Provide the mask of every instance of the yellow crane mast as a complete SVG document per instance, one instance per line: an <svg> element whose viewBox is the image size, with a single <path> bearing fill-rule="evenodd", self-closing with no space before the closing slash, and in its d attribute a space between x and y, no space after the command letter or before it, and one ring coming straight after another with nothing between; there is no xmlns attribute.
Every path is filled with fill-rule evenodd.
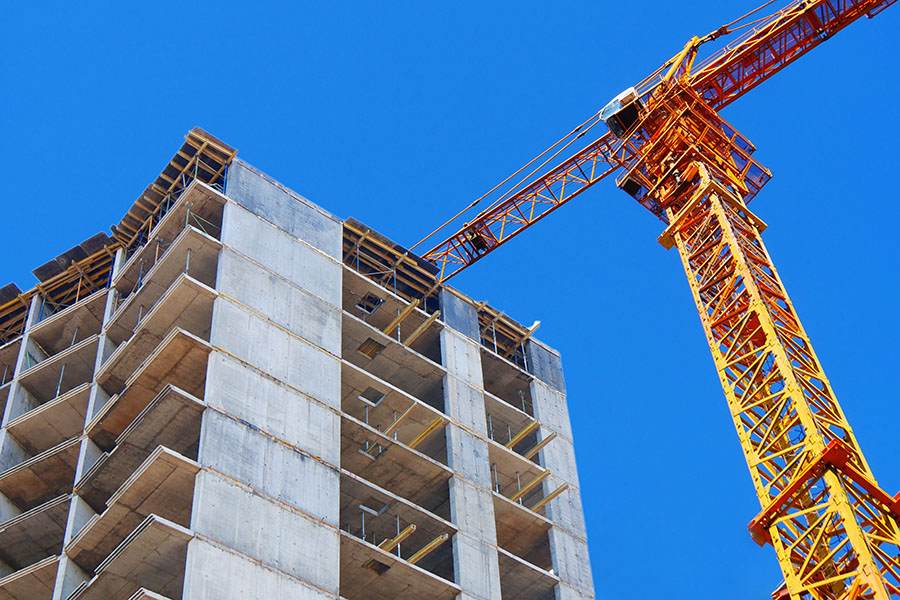
<svg viewBox="0 0 900 600"><path fill-rule="evenodd" d="M682 51L637 86L630 88L514 175L532 169L505 194L422 255L439 267L442 281L474 263L608 175L619 173L615 183L666 224L659 243L679 252L762 509L748 526L755 541L774 546L785 581L774 596L796 600L900 599L900 493L893 497L878 486L760 236L767 226L747 206L772 175L752 157L755 147L719 114L719 110L855 20L881 12L896 0L799 0L773 14L740 25L772 1L702 38L691 38ZM610 131L549 170L544 167L602 121ZM694 64L701 44L742 29L736 40L701 63ZM479 198L415 247L467 214Z"/></svg>

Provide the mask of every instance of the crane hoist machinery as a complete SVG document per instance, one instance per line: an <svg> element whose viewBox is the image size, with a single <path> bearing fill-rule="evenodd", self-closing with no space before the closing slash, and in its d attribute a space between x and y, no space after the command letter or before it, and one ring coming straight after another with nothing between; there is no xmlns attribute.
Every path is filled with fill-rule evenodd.
<svg viewBox="0 0 900 600"><path fill-rule="evenodd" d="M658 242L679 252L762 509L748 525L755 542L773 545L785 579L772 597L811 600L898 599L900 594L900 496L881 490L845 417L762 240L766 224L747 207L771 177L770 171L753 157L755 146L720 115L721 109L857 19L877 15L897 0L797 0L778 12L758 18L771 1L702 38L693 37L679 53L643 81L617 96L603 109L413 247L417 247L445 227L464 219L480 201L494 193L499 198L421 256L437 265L443 281L476 262L605 177L616 174L616 184L665 224ZM734 32L736 39L704 60L697 60L701 45ZM576 150L600 122L609 130L558 163L558 155Z"/></svg>

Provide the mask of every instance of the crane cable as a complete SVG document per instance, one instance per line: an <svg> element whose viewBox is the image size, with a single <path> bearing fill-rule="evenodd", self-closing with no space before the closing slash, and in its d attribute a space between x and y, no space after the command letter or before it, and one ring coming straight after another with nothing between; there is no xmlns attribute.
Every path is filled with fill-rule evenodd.
<svg viewBox="0 0 900 600"><path fill-rule="evenodd" d="M719 37L730 34L753 25L757 24L770 18L775 15L770 15L739 26L733 29L729 29L734 25L775 2L775 0L769 0L751 11L713 31L700 40L700 44L717 39Z"/></svg>
<svg viewBox="0 0 900 600"><path fill-rule="evenodd" d="M600 113L597 112L549 147L524 165L508 176L502 181L467 206L411 247L408 249L411 251L472 208L485 198L509 181L568 138L577 133L586 125L598 117ZM596 122L591 125L558 151L554 156L591 128Z"/></svg>
<svg viewBox="0 0 900 600"><path fill-rule="evenodd" d="M575 141L583 136L601 120L598 117L600 113L598 111L589 121L596 118L596 120L553 154L551 155L524 177L507 192L479 214L478 217L483 215L501 203L509 198L516 192L525 187L525 183L536 173L567 148L572 145ZM531 161L532 163L551 149L552 147Z"/></svg>
<svg viewBox="0 0 900 600"><path fill-rule="evenodd" d="M580 131L580 134L572 139L534 169L507 192L478 215L479 217L512 195L513 191L518 189L533 175L566 148L592 128L599 121L597 112L530 161L518 169L492 188L457 213L419 241L409 248L410 252L475 206L487 197L564 141ZM775 0L769 0L756 8L737 18L708 34L699 41L698 45L738 31L770 19L775 15L770 15L739 26L731 30L730 27L754 14L775 2ZM637 89L657 77L671 63L671 59L655 71L636 86ZM579 130L594 120L583 132Z"/></svg>

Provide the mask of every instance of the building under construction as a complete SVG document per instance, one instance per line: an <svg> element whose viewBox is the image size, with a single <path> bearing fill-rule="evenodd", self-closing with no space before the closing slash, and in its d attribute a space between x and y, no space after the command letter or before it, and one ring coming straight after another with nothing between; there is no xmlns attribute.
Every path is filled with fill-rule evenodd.
<svg viewBox="0 0 900 600"><path fill-rule="evenodd" d="M197 128L109 235L99 234L33 271L40 282L26 293L11 284L0 291L0 600L80 600L272 598L539 600L587 600L594 595L560 356L504 313L440 283L437 268L353 219L342 221L235 157L235 149Z"/></svg>
<svg viewBox="0 0 900 600"><path fill-rule="evenodd" d="M607 177L661 222L659 242L679 255L761 509L747 525L754 542L772 546L784 579L773 583L775 600L900 600L900 497L878 484L761 237L768 224L749 207L771 177L751 141L719 112L852 23L879 15L897 0L795 0L766 16L769 1L703 36L692 36L676 55L407 250L356 221L342 222L236 158L234 149L198 129L108 236L101 233L34 271L40 283L25 294L11 285L0 290L0 599L131 598L341 597L350 600L420 599L563 600L594 597L560 358L505 314L446 286L446 282ZM706 43L731 40L709 54Z"/></svg>

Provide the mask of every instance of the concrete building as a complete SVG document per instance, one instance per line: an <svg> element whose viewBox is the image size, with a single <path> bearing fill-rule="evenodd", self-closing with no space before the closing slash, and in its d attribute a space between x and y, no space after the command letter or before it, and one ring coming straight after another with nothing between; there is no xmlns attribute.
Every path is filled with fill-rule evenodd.
<svg viewBox="0 0 900 600"><path fill-rule="evenodd" d="M355 220L342 221L237 158L233 148L197 128L109 236L100 234L34 271L41 283L24 293L10 284L0 291L0 600L87 600L287 598L366 600L584 600L594 596L560 356L500 311L436 282L434 267Z"/></svg>

